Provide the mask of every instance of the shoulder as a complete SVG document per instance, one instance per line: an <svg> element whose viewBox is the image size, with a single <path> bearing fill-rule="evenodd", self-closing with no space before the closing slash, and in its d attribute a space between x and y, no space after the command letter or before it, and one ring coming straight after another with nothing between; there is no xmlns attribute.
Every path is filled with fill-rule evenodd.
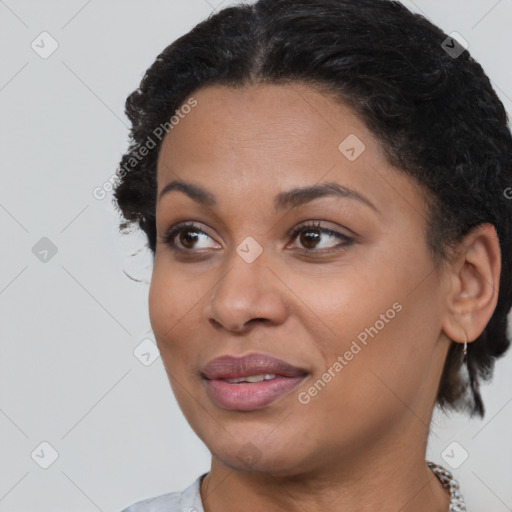
<svg viewBox="0 0 512 512"><path fill-rule="evenodd" d="M137 502L122 510L121 512L177 512L179 511L181 492L174 492L142 500Z"/></svg>
<svg viewBox="0 0 512 512"><path fill-rule="evenodd" d="M201 501L200 492L200 484L205 475L200 475L191 485L181 492L172 492L139 501L122 510L121 512L204 512Z"/></svg>

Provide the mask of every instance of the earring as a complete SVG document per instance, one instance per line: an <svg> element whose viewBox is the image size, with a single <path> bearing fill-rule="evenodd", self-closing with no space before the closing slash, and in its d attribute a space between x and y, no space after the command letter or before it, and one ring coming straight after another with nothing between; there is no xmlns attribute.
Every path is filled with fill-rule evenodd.
<svg viewBox="0 0 512 512"><path fill-rule="evenodd" d="M465 332L465 337L466 339L464 343L463 350L463 362L464 364L467 360L467 335Z"/></svg>

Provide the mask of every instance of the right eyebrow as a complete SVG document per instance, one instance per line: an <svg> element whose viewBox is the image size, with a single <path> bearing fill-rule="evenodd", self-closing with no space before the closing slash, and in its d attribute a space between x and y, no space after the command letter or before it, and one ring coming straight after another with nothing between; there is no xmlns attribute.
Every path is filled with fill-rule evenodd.
<svg viewBox="0 0 512 512"><path fill-rule="evenodd" d="M201 187L185 181L175 180L166 184L161 191L157 200L161 200L163 196L174 190L182 192L195 201L209 208L212 208L218 204L213 194Z"/></svg>

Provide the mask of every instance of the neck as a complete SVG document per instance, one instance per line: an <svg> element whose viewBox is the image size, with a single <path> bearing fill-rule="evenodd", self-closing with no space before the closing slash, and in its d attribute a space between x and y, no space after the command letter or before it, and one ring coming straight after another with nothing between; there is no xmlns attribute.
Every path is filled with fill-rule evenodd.
<svg viewBox="0 0 512 512"><path fill-rule="evenodd" d="M329 461L323 456L317 468L309 460L305 471L283 475L270 470L243 471L230 467L217 458L213 458L210 473L204 478L201 488L201 496L205 512L233 512L247 509L249 503L251 512L295 511L299 508L311 512L330 510L349 510L353 512L397 512L448 512L450 499L449 494L426 464L425 457L426 446L416 438L392 443L387 439L383 439L364 454L357 453L357 457L339 453Z"/></svg>

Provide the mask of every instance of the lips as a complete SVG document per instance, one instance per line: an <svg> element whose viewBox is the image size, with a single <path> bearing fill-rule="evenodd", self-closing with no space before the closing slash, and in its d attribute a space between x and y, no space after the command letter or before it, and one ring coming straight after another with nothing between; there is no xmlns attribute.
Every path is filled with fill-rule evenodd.
<svg viewBox="0 0 512 512"><path fill-rule="evenodd" d="M285 377L296 377L307 373L305 370L291 365L281 360L262 354L252 354L240 358L229 356L225 356L214 359L205 366L202 371L203 376L210 380L233 379L250 376L264 374L273 374Z"/></svg>
<svg viewBox="0 0 512 512"><path fill-rule="evenodd" d="M251 354L243 357L223 356L210 361L201 371L206 387L208 396L219 407L230 410L247 411L263 408L298 386L307 375L307 371L283 361L264 354Z"/></svg>

